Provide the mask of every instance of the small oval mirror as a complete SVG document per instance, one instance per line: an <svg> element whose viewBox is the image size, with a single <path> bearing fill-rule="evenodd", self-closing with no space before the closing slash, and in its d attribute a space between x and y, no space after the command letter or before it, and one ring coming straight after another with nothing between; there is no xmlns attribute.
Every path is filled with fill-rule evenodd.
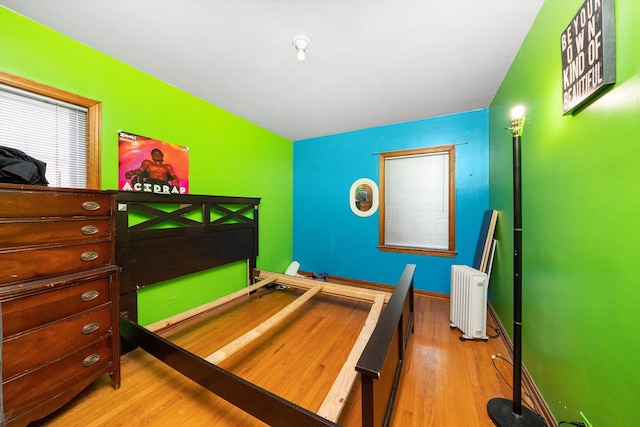
<svg viewBox="0 0 640 427"><path fill-rule="evenodd" d="M355 181L352 185L349 194L349 202L352 212L358 216L363 217L367 217L372 215L377 211L379 203L379 193L377 185L370 179L366 178L362 178Z"/></svg>

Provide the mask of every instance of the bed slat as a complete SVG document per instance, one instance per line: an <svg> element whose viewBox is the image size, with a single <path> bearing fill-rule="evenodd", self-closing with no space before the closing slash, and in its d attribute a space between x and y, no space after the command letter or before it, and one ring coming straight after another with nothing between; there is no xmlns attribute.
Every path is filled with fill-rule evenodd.
<svg viewBox="0 0 640 427"><path fill-rule="evenodd" d="M323 284L319 284L306 292L277 313L253 329L243 335L205 358L209 363L217 364L229 357L263 335L264 334L278 325L288 317L299 309L315 295L323 289Z"/></svg>
<svg viewBox="0 0 640 427"><path fill-rule="evenodd" d="M169 318L147 325L145 328L153 332L156 332L160 330L213 309L232 301L243 296L245 296L273 282L275 279L271 280L264 280L255 284L242 289L238 291L187 311L183 312Z"/></svg>
<svg viewBox="0 0 640 427"><path fill-rule="evenodd" d="M384 305L385 295L379 294L375 299L361 332L338 376L334 382L331 388L317 413L321 416L335 422L339 417L356 380L358 374L355 368L356 364L374 329Z"/></svg>
<svg viewBox="0 0 640 427"><path fill-rule="evenodd" d="M390 293L382 291L337 284L329 282L323 282L324 286L322 291L324 294L364 301L373 302L379 294L385 294L385 303L390 299ZM275 278L277 283L303 289L309 289L315 286L319 282L309 278L291 276L283 274L260 270L256 270L257 277L261 279L268 279Z"/></svg>

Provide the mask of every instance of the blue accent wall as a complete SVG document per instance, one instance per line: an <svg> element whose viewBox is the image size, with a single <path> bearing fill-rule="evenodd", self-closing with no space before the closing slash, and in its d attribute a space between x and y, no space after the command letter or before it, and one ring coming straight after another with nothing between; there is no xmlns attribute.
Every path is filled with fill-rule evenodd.
<svg viewBox="0 0 640 427"><path fill-rule="evenodd" d="M488 149L488 109L477 110L294 142L293 159L293 259L301 263L300 270L380 283L395 285L406 263L416 264L415 285L417 289L448 294L450 286L450 265L455 264L472 265L484 212L488 207L489 160ZM366 217L358 217L351 210L349 203L349 191L354 181L360 178L370 178L379 185L378 153L405 149L445 145L459 143L456 147L456 244L457 256L453 258L386 252L378 250L379 213Z"/></svg>

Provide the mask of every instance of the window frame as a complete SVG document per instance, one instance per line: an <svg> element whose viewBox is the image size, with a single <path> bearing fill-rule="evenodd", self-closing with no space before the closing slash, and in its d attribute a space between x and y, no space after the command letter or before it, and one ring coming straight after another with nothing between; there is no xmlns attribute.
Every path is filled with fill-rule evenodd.
<svg viewBox="0 0 640 427"><path fill-rule="evenodd" d="M86 136L86 189L101 189L101 122L102 106L101 102L78 95L18 76L6 72L0 71L0 83L40 95L83 107L87 109L86 124L87 135Z"/></svg>
<svg viewBox="0 0 640 427"><path fill-rule="evenodd" d="M410 149L379 153L379 175L380 173L379 186L380 197L379 206L379 250L389 252L395 252L445 257L452 258L457 255L455 247L455 144ZM385 226L386 196L387 186L385 172L385 163L387 159L399 157L414 157L435 154L439 153L448 154L448 249L443 249L411 246L389 245L385 243Z"/></svg>

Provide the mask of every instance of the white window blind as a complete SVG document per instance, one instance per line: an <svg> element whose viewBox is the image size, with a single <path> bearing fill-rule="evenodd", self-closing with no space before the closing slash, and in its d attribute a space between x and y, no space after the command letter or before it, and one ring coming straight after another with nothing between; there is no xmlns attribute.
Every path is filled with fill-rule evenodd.
<svg viewBox="0 0 640 427"><path fill-rule="evenodd" d="M49 185L58 187L87 188L87 108L70 104L57 100L0 84L0 145L20 150L26 154L46 163L46 175Z"/></svg>
<svg viewBox="0 0 640 427"><path fill-rule="evenodd" d="M385 198L385 244L397 246L420 247L447 250L449 245L448 226L449 222L448 211L448 153L436 153L436 154L402 157L387 158L385 168L386 187Z"/></svg>
<svg viewBox="0 0 640 427"><path fill-rule="evenodd" d="M385 251L412 253L450 257L455 256L455 144L442 146L427 147L380 153L380 180L381 184L379 249Z"/></svg>

